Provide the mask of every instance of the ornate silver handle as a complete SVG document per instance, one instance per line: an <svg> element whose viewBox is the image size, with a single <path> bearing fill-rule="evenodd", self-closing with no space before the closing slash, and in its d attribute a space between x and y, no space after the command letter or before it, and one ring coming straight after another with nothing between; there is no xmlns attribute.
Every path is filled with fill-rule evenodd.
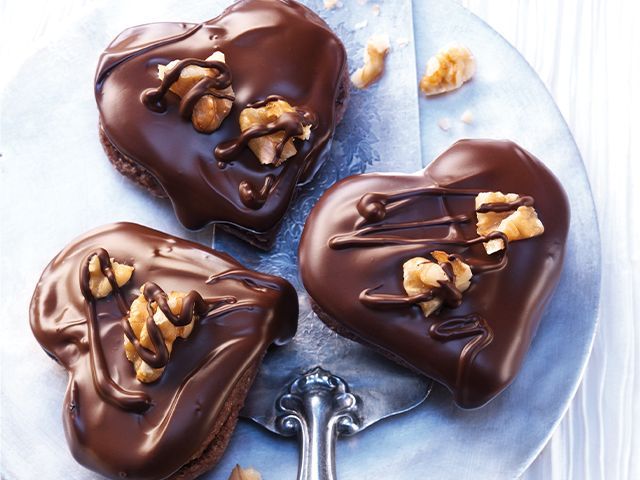
<svg viewBox="0 0 640 480"><path fill-rule="evenodd" d="M276 428L279 433L289 436L297 435L301 444L299 460L298 480L332 480L336 479L335 464L335 441L338 434L352 435L360 429L359 406L360 402L357 397L350 392L347 383L342 379L319 367L317 367L296 378L289 386L287 392L280 397L277 402L278 417L276 421Z"/></svg>

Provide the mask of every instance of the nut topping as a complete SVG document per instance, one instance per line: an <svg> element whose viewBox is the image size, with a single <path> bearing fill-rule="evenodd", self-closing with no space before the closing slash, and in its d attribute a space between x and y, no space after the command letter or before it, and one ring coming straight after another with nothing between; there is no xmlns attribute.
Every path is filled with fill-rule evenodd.
<svg viewBox="0 0 640 480"><path fill-rule="evenodd" d="M88 265L89 275L89 287L94 298L99 299L106 297L111 293L112 287L108 279L102 272L98 255L94 255L90 260ZM122 286L128 282L133 273L134 267L116 262L111 258L110 260L112 269L118 286Z"/></svg>
<svg viewBox="0 0 640 480"><path fill-rule="evenodd" d="M248 145L261 164L277 166L297 153L293 140L297 138L303 141L310 139L311 124L302 121L301 114L284 99L275 99L255 108L250 107L246 108L240 113L239 120L240 128L243 133L253 127L272 124L285 115L293 117L298 116L302 126L301 134L289 139L281 146L286 134L284 127L276 132L249 139Z"/></svg>
<svg viewBox="0 0 640 480"><path fill-rule="evenodd" d="M458 44L450 44L438 52L435 56L430 58L427 64L426 72L420 82L420 88L427 96L440 94L460 88L464 82L468 81L475 74L476 68L476 62L474 57L470 50L466 47Z"/></svg>
<svg viewBox="0 0 640 480"><path fill-rule="evenodd" d="M483 236L498 231L504 233L510 242L530 238L540 235L544 232L544 227L532 205L526 205L534 201L528 197L522 197L514 193L503 194L502 192L482 192L476 198L475 203L478 220L477 225L477 233ZM492 254L505 248L503 239L494 239L484 243L485 248L488 254Z"/></svg>
<svg viewBox="0 0 640 480"><path fill-rule="evenodd" d="M199 97L192 109L191 118L194 128L203 133L211 133L217 129L230 112L233 103L231 99L234 95L231 85L221 90L210 87L206 87L204 91L196 93ZM197 65L188 65L181 69L179 78L168 89L184 100L189 94L197 89L197 85L205 78L215 79L217 73L215 69L202 67ZM158 65L158 78L163 81L166 74L179 64L180 60L174 60L166 65ZM225 63L225 56L221 51L216 51L205 60Z"/></svg>
<svg viewBox="0 0 640 480"><path fill-rule="evenodd" d="M184 326L176 327L165 315L154 301L148 302L143 293L144 285L140 289L141 293L133 302L129 312L128 321L136 337L142 346L151 351L156 351L147 328L146 322L150 312L154 322L158 326L169 354L171 353L173 344L177 337L186 338L191 334L197 317L194 312L190 323ZM153 368L143 361L134 345L125 334L124 339L125 354L128 360L133 363L137 380L146 383L154 382L162 375L164 368ZM167 303L171 312L177 316L182 312L183 300L187 294L183 292L171 291L167 296Z"/></svg>
<svg viewBox="0 0 640 480"><path fill-rule="evenodd" d="M445 301L444 295L437 293L447 285L454 288L460 294L469 288L472 275L470 267L458 258L454 257L443 251L431 251L432 260L422 257L415 257L403 263L403 285L406 292L409 296L414 296L433 292L433 298L419 303L425 317L430 317ZM449 272L445 271L446 267Z"/></svg>
<svg viewBox="0 0 640 480"><path fill-rule="evenodd" d="M384 70L385 60L390 48L390 43L388 35L374 35L368 39L364 54L364 66L359 68L352 74L351 79L354 86L360 89L364 89L380 78Z"/></svg>

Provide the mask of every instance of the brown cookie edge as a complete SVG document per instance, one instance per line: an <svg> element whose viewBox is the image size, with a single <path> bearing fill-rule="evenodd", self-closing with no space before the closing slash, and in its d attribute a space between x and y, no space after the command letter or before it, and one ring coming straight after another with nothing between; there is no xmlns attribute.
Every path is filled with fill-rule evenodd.
<svg viewBox="0 0 640 480"><path fill-rule="evenodd" d="M169 480L192 480L209 471L220 461L227 447L238 420L240 411L243 407L247 395L259 370L261 360L255 362L248 367L236 383L224 404L210 435L192 459L171 476Z"/></svg>

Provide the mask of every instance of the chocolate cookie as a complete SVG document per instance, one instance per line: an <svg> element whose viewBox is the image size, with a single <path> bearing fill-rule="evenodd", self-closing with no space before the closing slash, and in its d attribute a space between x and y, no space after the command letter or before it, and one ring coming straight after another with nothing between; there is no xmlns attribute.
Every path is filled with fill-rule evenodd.
<svg viewBox="0 0 640 480"><path fill-rule="evenodd" d="M349 88L345 49L340 40L314 12L292 0L240 0L214 19L200 24L156 23L126 29L115 39L101 56L95 78L95 94L100 116L100 139L110 160L119 171L156 195L170 198L179 219L188 229L199 229L212 222L222 224L233 233L264 249L270 248L282 218L298 187L312 179L328 153L334 129L345 111Z"/></svg>
<svg viewBox="0 0 640 480"><path fill-rule="evenodd" d="M297 294L291 285L282 279L245 269L231 257L199 245L136 224L117 223L94 230L75 240L54 258L42 275L31 301L30 318L32 331L45 351L70 373L64 402L63 423L72 454L81 464L107 477L141 479L194 478L214 465L224 452L246 395L269 345L286 343L295 333L298 313Z"/></svg>
<svg viewBox="0 0 640 480"><path fill-rule="evenodd" d="M518 372L561 273L569 222L569 209L565 191L550 171L529 153L511 142L467 140L456 143L423 171L413 174L366 174L349 177L328 190L310 213L301 239L299 255L302 280L321 319L339 333L374 348L402 364L445 385L453 392L456 403L463 408L476 408L491 400L510 384Z"/></svg>

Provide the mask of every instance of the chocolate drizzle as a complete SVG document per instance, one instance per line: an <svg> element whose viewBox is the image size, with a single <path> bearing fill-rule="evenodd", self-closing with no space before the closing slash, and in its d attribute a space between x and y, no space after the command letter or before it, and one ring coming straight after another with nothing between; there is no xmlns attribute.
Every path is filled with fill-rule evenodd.
<svg viewBox="0 0 640 480"><path fill-rule="evenodd" d="M248 128L244 131L235 139L223 142L217 145L214 151L215 156L219 161L226 162L230 162L237 158L241 151L246 148L249 142L254 139L283 131L284 135L276 147L272 163L274 167L278 167L282 162L281 155L288 141L303 134L305 126L314 126L314 115L310 112L301 107L295 107L294 112L286 112L282 114L275 120L266 124L256 124ZM269 102L258 102L253 105L261 105Z"/></svg>
<svg viewBox="0 0 640 480"><path fill-rule="evenodd" d="M256 210L262 207L266 201L270 192L272 191L276 184L276 177L273 175L268 175L265 179L264 183L260 189L256 191L256 187L245 180L241 181L239 185L239 192L242 203L249 208Z"/></svg>
<svg viewBox="0 0 640 480"><path fill-rule="evenodd" d="M85 300L88 314L89 341L94 382L103 399L123 409L142 413L150 406L150 399L141 392L126 391L116 384L108 374L99 338L95 304L96 300L90 289L89 263L94 256L98 258L102 273L108 280L122 317L120 322L126 336L144 362L153 368L165 368L169 360L169 354L162 332L153 319L154 313L151 304L156 303L158 307L172 324L177 327L187 326L194 317L220 315L229 311L230 305L238 303L234 296L214 297L205 301L196 291L190 291L182 300L182 308L178 315L173 314L168 304L168 296L156 283L148 282L143 285L142 293L147 302L147 317L145 323L153 348L149 349L143 346L135 334L128 319L129 309L123 293L116 280L111 264L109 253L102 247L88 254L80 269L80 289Z"/></svg>
<svg viewBox="0 0 640 480"><path fill-rule="evenodd" d="M124 410L141 413L147 410L151 405L150 397L141 391L135 391L127 390L118 385L110 376L102 346L97 319L96 308L96 300L90 289L89 263L94 256L98 258L103 275L107 278L111 287L119 309L122 315L126 315L128 311L126 300L116 281L109 255L105 249L99 248L87 255L80 267L80 289L85 301L85 308L87 316L87 326L89 341L90 360L93 383L96 390L102 399Z"/></svg>
<svg viewBox="0 0 640 480"><path fill-rule="evenodd" d="M430 301L436 297L436 293L435 288L420 294L410 296L399 294L371 293L374 291L382 287L384 285L379 285L379 286L361 291L359 295L359 299L365 306L382 309L390 309L392 310L399 307L409 307L418 304L418 303Z"/></svg>
<svg viewBox="0 0 640 480"><path fill-rule="evenodd" d="M303 283L317 307L320 318L366 344L371 345L445 385L453 392L456 403L465 408L479 407L494 397L512 381L519 369L545 307L559 278L569 223L568 202L562 188L549 170L527 152L511 142L470 140L459 142L431 163L426 170L412 174L367 174L350 177L336 184L317 203L307 220L300 244L299 263ZM490 204L480 206L481 211L512 211L535 200L535 207L546 228L543 236L510 243L505 250L488 255L482 243L494 239L507 240L501 231L478 237L475 216L475 195L488 191L514 192L528 195L506 206ZM458 258L469 265L473 273L471 286L462 293L462 303L450 280L432 291L409 297L403 287L402 264L413 257L428 257L435 249L448 251L450 260ZM415 305L437 297L448 303L427 317Z"/></svg>
<svg viewBox="0 0 640 480"><path fill-rule="evenodd" d="M151 351L140 343L133 330L127 317L127 313L123 313L122 325L125 335L132 344L143 361L153 368L162 368L167 365L169 358L169 352L166 346L162 332L153 319L154 314L151 303L155 302L160 310L175 327L182 327L188 325L196 315L199 318L206 316L219 315L229 311L229 304L237 304L237 298L230 296L204 300L197 291L190 291L182 300L182 308L178 315L173 314L168 304L168 296L158 285L152 282L146 282L143 287L143 295L147 303L147 317L145 323L153 347Z"/></svg>
<svg viewBox="0 0 640 480"><path fill-rule="evenodd" d="M367 306L374 308L392 308L400 306L411 306L438 298L442 300L443 304L450 308L456 308L462 303L462 294L455 285L455 278L452 266L449 262L438 262L432 256L432 261L437 263L442 269L447 277L447 281L439 281L440 286L432 288L425 292L417 295L379 294L370 293L374 290L383 286L381 285L373 289L366 289L361 292L359 296L360 301ZM457 256L451 255L448 261L454 261Z"/></svg>
<svg viewBox="0 0 640 480"><path fill-rule="evenodd" d="M133 479L169 478L196 456L220 430L221 420L226 418L226 407L238 382L256 368L269 345L286 343L295 333L298 312L296 292L290 284L279 278L248 271L229 256L198 244L167 235L135 224L120 223L106 226L83 235L68 246L47 266L35 290L31 304L30 320L33 333L46 352L68 371L69 381L63 407L65 433L74 457L82 464L110 478L118 478L121 474ZM174 347L162 377L152 384L139 383L123 350L123 314L144 284L147 297L163 304L161 289L152 286L150 281L183 292L198 291L204 304L192 293L174 319L179 324L188 321L192 309L202 314L193 333ZM87 262L96 254L100 263L100 268L112 287L112 294L96 300L88 287ZM118 288L111 270L110 255L123 263L136 264L130 281Z"/></svg>
<svg viewBox="0 0 640 480"><path fill-rule="evenodd" d="M265 292L269 290L277 289L278 285L273 281L274 277L258 272L239 269L232 269L221 273L209 276L206 282L209 285L213 285L224 280L231 280L240 282L248 288L258 292Z"/></svg>
<svg viewBox="0 0 640 480"><path fill-rule="evenodd" d="M521 206L534 206L534 201L533 197L524 195L512 202L487 203L481 205L476 209L477 213L481 213L496 212L496 213L513 211L517 209Z"/></svg>
<svg viewBox="0 0 640 480"><path fill-rule="evenodd" d="M468 367L475 359L479 353L491 343L493 339L493 332L486 320L481 316L475 313L460 317L456 317L448 318L432 324L429 328L429 335L436 340L444 342L472 337L466 344L461 351L457 367L457 371L455 385L456 389L461 389L467 381Z"/></svg>
<svg viewBox="0 0 640 480"><path fill-rule="evenodd" d="M205 76L189 90L180 102L179 113L184 119L190 119L196 104L203 96L210 95L215 97L234 101L236 97L218 91L223 90L231 86L232 77L229 68L225 63L214 60L204 60L193 58L187 58L180 61L170 69L166 71L160 86L156 88L149 88L141 93L141 100L146 107L158 113L164 113L167 108L165 97L171 87L179 78L184 68L193 65L214 70L216 72L214 76Z"/></svg>
<svg viewBox="0 0 640 480"><path fill-rule="evenodd" d="M441 197L447 195L476 196L483 190L445 188L437 186L423 187L425 188L399 190L391 193L367 193L361 197L356 206L358 212L366 222L376 222L381 221L386 218L387 214L392 212L395 208L399 208L405 205L404 201L426 196L437 196ZM391 208L387 208L388 205L393 205L395 202L396 206Z"/></svg>

